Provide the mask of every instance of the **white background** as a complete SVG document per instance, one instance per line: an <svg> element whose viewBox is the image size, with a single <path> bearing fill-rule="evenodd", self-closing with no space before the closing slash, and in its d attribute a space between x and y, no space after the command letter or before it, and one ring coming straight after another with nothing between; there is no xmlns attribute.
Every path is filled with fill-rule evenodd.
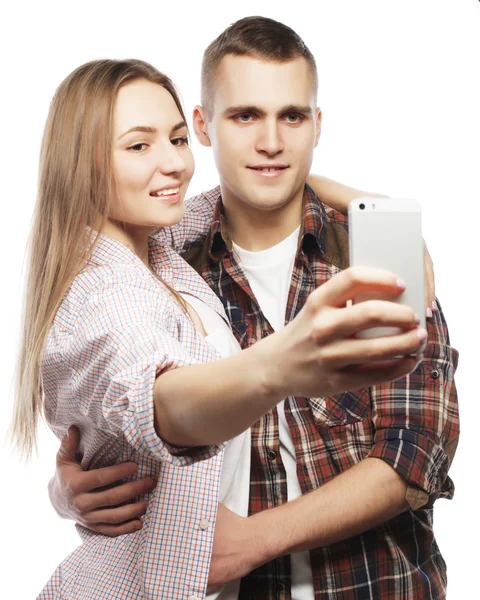
<svg viewBox="0 0 480 600"><path fill-rule="evenodd" d="M17 2L2 10L2 47L0 132L2 230L0 235L2 268L1 317L1 360L0 449L1 597L11 600L33 599L57 565L79 542L72 524L58 519L49 505L46 487L53 470L57 440L43 427L39 441L39 456L25 468L7 446L5 437L12 406L12 381L17 345L24 253L35 196L40 139L50 100L57 85L74 68L90 59L135 57L147 60L172 77L180 89L188 115L199 100L199 79L202 51L233 20L256 13L283 21L298 31L317 58L324 123L313 171L362 188L421 200L424 216L424 235L435 262L438 293L449 323L453 345L461 351L457 382L461 402L462 438L451 472L457 488L455 500L437 502L435 530L448 567L450 600L478 598L478 444L477 415L479 366L477 362L480 331L477 306L478 272L480 129L479 113L480 3L476 0L318 0L314 2L217 2L83 2ZM198 168L189 192L196 193L217 184L210 150L193 144Z"/></svg>

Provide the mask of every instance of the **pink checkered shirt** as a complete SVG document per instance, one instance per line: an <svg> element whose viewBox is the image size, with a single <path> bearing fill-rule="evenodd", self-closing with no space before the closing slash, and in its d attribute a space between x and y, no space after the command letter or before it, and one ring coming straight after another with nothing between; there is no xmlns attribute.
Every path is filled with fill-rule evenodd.
<svg viewBox="0 0 480 600"><path fill-rule="evenodd" d="M139 477L153 476L159 479L155 491L148 496L150 500L142 531L110 539L77 526L84 542L57 569L38 598L42 600L159 600L204 598L212 546L223 453L220 446L183 450L173 448L159 438L154 429L153 387L156 376L163 370L218 359L215 350L207 344L169 292L132 251L106 236L101 236L85 269L76 277L57 314L48 339L42 367L47 419L54 432L61 438L74 423L81 431L82 467L86 469L132 461L139 464ZM171 249L163 245L164 236L150 240L150 266L177 291L193 294L226 319L222 304L196 272Z"/></svg>

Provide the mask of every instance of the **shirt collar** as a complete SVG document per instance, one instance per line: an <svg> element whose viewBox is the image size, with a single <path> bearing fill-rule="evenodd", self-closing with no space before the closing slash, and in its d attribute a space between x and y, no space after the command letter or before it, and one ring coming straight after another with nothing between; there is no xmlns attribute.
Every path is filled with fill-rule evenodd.
<svg viewBox="0 0 480 600"><path fill-rule="evenodd" d="M326 226L329 220L324 207L322 203L308 184L305 184L303 199L303 220L299 240L299 247L301 247L306 251L313 246L317 246L323 256L325 253L326 243L325 239L326 233ZM231 253L233 249L232 242L228 229L223 207L221 192L219 187L218 192L218 198L215 207L213 221L210 232L209 249L210 258L217 263L224 255L227 252Z"/></svg>
<svg viewBox="0 0 480 600"><path fill-rule="evenodd" d="M90 256L89 263L98 265L107 264L128 264L133 266L143 272L148 272L149 270L137 254L132 250L122 243L112 238L105 234L100 234L92 229L88 229L91 243L95 242ZM169 258L166 253L166 249L154 235L149 237L149 261L150 267L169 283L171 283L172 277Z"/></svg>
<svg viewBox="0 0 480 600"><path fill-rule="evenodd" d="M96 264L129 263L135 264L142 261L132 250L122 243L106 235L90 229L90 242L94 244L91 253L90 262Z"/></svg>

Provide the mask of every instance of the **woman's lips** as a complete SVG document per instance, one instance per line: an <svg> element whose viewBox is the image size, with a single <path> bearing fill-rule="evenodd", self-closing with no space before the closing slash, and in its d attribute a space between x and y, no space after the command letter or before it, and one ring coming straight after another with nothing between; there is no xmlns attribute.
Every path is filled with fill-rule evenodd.
<svg viewBox="0 0 480 600"><path fill-rule="evenodd" d="M161 200L168 203L177 203L180 199L180 188L176 187L178 188L173 188L150 192L150 197Z"/></svg>

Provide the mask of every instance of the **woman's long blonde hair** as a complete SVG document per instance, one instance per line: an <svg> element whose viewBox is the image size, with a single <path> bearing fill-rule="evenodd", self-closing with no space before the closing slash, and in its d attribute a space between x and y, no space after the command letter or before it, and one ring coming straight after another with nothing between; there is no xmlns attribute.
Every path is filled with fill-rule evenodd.
<svg viewBox="0 0 480 600"><path fill-rule="evenodd" d="M21 344L16 387L12 434L16 444L27 457L36 446L36 436L39 417L44 413L40 367L45 343L56 313L72 281L84 266L93 247L87 236L88 227L98 226L106 217L113 187L111 164L114 102L121 87L135 80L144 79L162 86L170 92L184 120L186 120L179 97L171 80L149 64L138 60L97 60L85 64L78 68L63 81L57 90L51 104L42 142L37 200L29 245L29 260Z"/></svg>

